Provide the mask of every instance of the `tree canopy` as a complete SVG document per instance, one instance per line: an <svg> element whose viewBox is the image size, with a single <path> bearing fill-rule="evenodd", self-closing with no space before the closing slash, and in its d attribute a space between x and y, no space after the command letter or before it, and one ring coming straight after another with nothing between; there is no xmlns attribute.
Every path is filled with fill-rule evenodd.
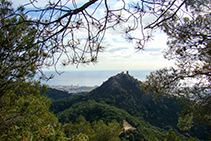
<svg viewBox="0 0 211 141"><path fill-rule="evenodd" d="M29 78L32 78L36 72L42 65L43 60L47 57L44 50L40 46L35 43L37 39L36 38L37 31L33 25L24 21L23 18L28 19L26 15L23 13L23 9L14 10L11 3L7 1L2 0L0 7L0 47L1 45L0 52L0 91L5 90L8 85L11 81L23 81ZM18 22L20 24L14 24Z"/></svg>
<svg viewBox="0 0 211 141"><path fill-rule="evenodd" d="M35 140L59 140L65 139L63 132L61 130L61 125L56 117L53 113L49 112L49 108L51 104L50 100L48 100L44 97L40 96L41 90L43 89L38 82L21 82L15 81L17 82L10 82L8 85L9 89L5 89L4 91L1 91L0 104L0 131L1 129L0 138L3 140L24 140L28 139Z"/></svg>
<svg viewBox="0 0 211 141"><path fill-rule="evenodd" d="M51 59L45 62L46 65L56 65L62 57L62 64L65 66L69 64L74 64L94 62L97 61L98 53L104 49L103 40L107 31L112 29L113 30L120 31L127 40L134 43L136 48L143 49L147 43L151 39L152 33L158 29L160 30L168 31L172 29L171 24L177 21L183 24L181 20L186 16L192 18L193 15L198 15L205 12L210 9L210 4L209 0L206 0L202 2L198 0L172 0L144 0L128 2L124 0L117 1L101 0L91 0L83 2L74 0L62 1L63 0L50 1L44 6L39 6L37 1L29 1L18 8L19 11L25 7L24 15L33 15L33 19L27 19L19 14L15 14L23 21L15 21L12 25L24 22L32 24L37 31L34 37L36 40L36 45L40 45L40 47L47 52ZM139 29L140 33L138 37L132 34ZM119 6L113 6L117 4Z"/></svg>
<svg viewBox="0 0 211 141"><path fill-rule="evenodd" d="M164 55L166 59L173 60L175 61L175 66L171 68L165 68L151 73L147 78L147 80L144 84L147 92L152 91L159 95L169 95L169 94L187 98L196 102L189 107L186 107L186 110L182 113L183 117L183 121L180 119L179 126L183 125L183 127L187 129L187 127L191 128L194 121L207 122L210 126L211 113L210 113L211 85L211 26L210 28L211 22L211 11L210 7L211 5L210 1L196 2L198 1L192 1L189 10L183 18L176 18L172 21L165 21L162 28L164 32L168 35L168 41L167 43L168 47Z"/></svg>
<svg viewBox="0 0 211 141"><path fill-rule="evenodd" d="M40 94L46 87L41 87L39 82L33 82L32 79L35 74L37 69L41 66L44 55L43 56L44 51L38 45L34 44L35 40L34 36L36 33L36 29L34 29L32 25L28 23L22 22L23 20L16 15L18 15L26 18L26 16L22 14L22 10L19 10L14 13L14 9L11 8L11 3L3 0L1 0L0 5L0 46L0 115L0 131L1 129L0 138L3 140L25 140L29 139L40 140L56 140L63 139L63 134L60 130L60 124L54 114L49 113L50 101L45 98L40 96ZM17 25L13 25L11 24L18 22L20 23Z"/></svg>

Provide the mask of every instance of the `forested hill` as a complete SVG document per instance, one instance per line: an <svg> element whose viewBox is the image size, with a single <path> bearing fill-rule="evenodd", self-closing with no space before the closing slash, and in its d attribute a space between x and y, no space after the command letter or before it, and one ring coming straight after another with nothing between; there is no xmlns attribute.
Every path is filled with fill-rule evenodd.
<svg viewBox="0 0 211 141"><path fill-rule="evenodd" d="M66 99L56 101L52 103L51 110L55 113L60 112L70 107L76 103L91 100L102 103L105 103L109 105L114 106L118 108L126 111L130 114L138 117L142 117L146 120L153 125L161 127L169 126L176 127L178 117L176 113L180 111L180 109L175 98L170 98L162 97L158 99L154 100L151 94L146 96L141 89L141 82L134 78L130 75L126 73L121 73L110 78L99 87L95 89L87 94L82 95L78 96L76 95Z"/></svg>
<svg viewBox="0 0 211 141"><path fill-rule="evenodd" d="M167 130L171 128L177 130L178 114L181 110L177 98L160 97L155 99L153 98L153 94L146 95L141 89L141 82L136 79L127 73L120 73L110 78L106 81L99 87L86 94L80 95L74 95L70 97L63 99L55 101L52 104L51 109L57 116L61 122L65 122L74 121L77 116L81 115L91 122L98 120L110 121L114 119L120 122L123 120L128 120L134 127L142 129L143 123L138 121L144 121L144 123L149 123L149 126L144 128L151 128L149 132L153 132L151 125L155 128L160 127L155 131L160 134L161 132L157 130L162 129ZM146 132L141 130L140 132Z"/></svg>
<svg viewBox="0 0 211 141"><path fill-rule="evenodd" d="M153 95L152 94L146 95L141 89L141 82L136 79L129 74L127 73L123 73L123 72L119 74L110 78L99 87L92 91L87 95L89 98L94 100L97 102L104 102L108 104L124 110L133 115L138 117L142 117L146 120L151 124L162 128L169 126L176 128L177 120L178 116L177 114L180 110L176 98L173 98L161 97L158 99L153 99Z"/></svg>
<svg viewBox="0 0 211 141"><path fill-rule="evenodd" d="M48 92L46 92L42 95L45 96L47 98L53 100L51 101L65 98L72 96L73 95L69 93L64 91L57 90L57 89L50 88L46 91Z"/></svg>

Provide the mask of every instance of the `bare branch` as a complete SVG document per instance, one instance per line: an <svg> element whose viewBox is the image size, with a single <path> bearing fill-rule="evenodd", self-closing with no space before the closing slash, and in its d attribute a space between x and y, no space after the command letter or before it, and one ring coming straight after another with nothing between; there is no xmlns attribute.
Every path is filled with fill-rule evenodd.
<svg viewBox="0 0 211 141"><path fill-rule="evenodd" d="M145 29L150 28L152 29L156 27L157 26L158 26L165 21L167 21L173 18L185 3L187 1L185 0L184 0L172 15L168 17L163 19L160 21L159 20L164 17L164 16L168 11L169 13L169 9L174 5L177 0L174 0L171 4L158 18L152 23L145 27Z"/></svg>

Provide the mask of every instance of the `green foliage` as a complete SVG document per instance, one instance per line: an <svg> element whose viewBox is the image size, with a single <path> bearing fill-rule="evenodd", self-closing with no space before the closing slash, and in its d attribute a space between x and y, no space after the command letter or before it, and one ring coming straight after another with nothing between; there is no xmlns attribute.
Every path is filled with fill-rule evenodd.
<svg viewBox="0 0 211 141"><path fill-rule="evenodd" d="M163 140L166 141L180 141L180 138L177 136L176 135L172 130L169 130L165 139Z"/></svg>
<svg viewBox="0 0 211 141"><path fill-rule="evenodd" d="M41 95L46 96L44 97L48 98L52 101L56 100L70 97L72 94L62 91L61 91L54 89L50 88L43 94Z"/></svg>
<svg viewBox="0 0 211 141"><path fill-rule="evenodd" d="M108 104L124 110L128 112L130 114L139 117L144 117L149 122L153 125L157 126L162 127L162 128L168 124L172 126L172 127L176 127L177 114L180 110L179 105L178 107L176 98L161 97L158 99L154 100L153 98L153 94L146 95L141 89L140 84L141 86L141 82L135 79L131 76L127 74L118 74L118 75L111 78L107 81L101 86L97 88L88 94L89 98L95 100L96 102L100 102L102 101Z"/></svg>
<svg viewBox="0 0 211 141"><path fill-rule="evenodd" d="M78 116L80 117L76 118L76 120L74 124L70 122L69 124L65 124L64 127L64 131L67 136L68 137L72 138L72 137L81 133L90 136L90 133L91 135L93 131L92 131L90 122L86 121L86 119L82 116Z"/></svg>
<svg viewBox="0 0 211 141"><path fill-rule="evenodd" d="M72 120L76 122L64 125L63 129L66 135L72 140L119 140L120 126L114 119L121 123L123 119L128 120L132 125L136 127L136 131L130 131L124 132L123 139L136 140L156 140L163 139L163 134L161 130L155 127L151 126L151 124L163 128L166 126L176 128L177 113L180 109L177 104L176 99L164 97L154 100L152 93L146 96L140 89L140 85L143 84L145 90L152 91L157 94L166 95L170 94L175 95L189 99L191 98L194 104L187 106L179 119L178 126L186 129L190 129L195 121L204 122L210 126L210 83L210 59L210 23L211 19L210 12L205 11L210 5L210 1L184 1L186 8L191 10L191 16L180 19L174 17L175 13L168 12L162 7L167 1L163 1L161 11L162 15L167 16L172 16L171 20L165 19L161 22L158 20L147 27L152 28L159 24L169 37L168 43L169 47L164 56L168 59L175 59L177 68L163 69L150 74L144 84L134 80L131 76L122 74L111 78L99 88L86 95L72 97L65 100L56 101L51 109L57 114L61 121L66 122ZM45 63L45 59L51 56L53 61L48 62L48 66L56 65L59 59L54 60L54 54L61 50L60 46L65 47L64 43L59 34L68 35L62 33L70 32L64 28L68 27L62 25L62 29L55 33L47 25L51 26L56 23L46 20L47 23L29 22L27 16L23 14L24 8L22 6L15 10L11 8L11 3L5 0L1 0L0 9L0 102L0 138L4 140L65 140L64 134L61 130L61 125L53 114L48 111L50 106L50 101L45 98L40 96L40 84L35 82L32 83L27 80L33 78L37 70ZM102 48L100 44L102 40L100 37L100 42L94 40L97 38L91 38L90 29L88 25L88 39L94 39L93 42L88 41L84 50L77 46L80 41L76 42L73 37L68 41L68 45L83 52L78 54L74 49L74 55L70 56L62 48L61 53L65 53L69 62L63 62L64 65L71 63L81 63L96 61L98 51ZM171 129L164 140L180 140ZM97 45L95 49L90 49L91 54L91 59L87 59L85 53L90 50L86 48L92 43ZM96 34L101 36L100 32L104 32L108 20L109 15L106 15L105 26ZM54 22L61 21L72 13L70 12ZM82 11L79 9L74 10L75 14L82 12L87 7L82 7ZM86 6L94 4L97 1L89 1ZM82 117L75 119L80 114L84 115L89 121ZM190 83L186 83L186 80L191 80L193 87L189 87ZM69 28L73 34L75 25ZM150 124L144 123L143 119L148 120ZM43 9L42 14L49 13ZM36 24L41 27L35 29ZM90 121L97 120L90 125ZM108 6L106 6L108 11L110 12ZM54 100L58 98L53 96ZM40 29L41 33L37 34ZM95 56L92 51L96 52ZM78 22L76 26L80 26ZM85 19L87 15L84 14ZM192 138L189 140L196 140Z"/></svg>
<svg viewBox="0 0 211 141"><path fill-rule="evenodd" d="M87 135L80 133L75 135L74 134L71 138L71 141L89 141L89 137Z"/></svg>
<svg viewBox="0 0 211 141"><path fill-rule="evenodd" d="M64 125L64 133L70 138L75 141L77 141L81 139L84 140L99 141L107 141L111 140L114 141L118 141L119 139L119 135L121 131L121 126L115 121L109 122L111 123L106 124L101 120L96 122L96 121L91 124L87 121L86 120L83 116L79 116L74 123L69 123Z"/></svg>
<svg viewBox="0 0 211 141"><path fill-rule="evenodd" d="M9 84L13 86L13 89L6 90L2 95L0 100L1 102L0 106L1 108L0 113L1 117L0 124L0 128L1 132L0 137L5 140L20 140L24 138L29 139L31 138L36 139L56 139L63 138L63 133L59 131L60 125L57 119L53 114L49 112L50 101L43 97L39 96L39 83L22 82L20 83L14 82Z"/></svg>
<svg viewBox="0 0 211 141"><path fill-rule="evenodd" d="M84 95L73 95L70 97L66 98L53 101L51 107L50 106L50 111L51 111L55 114L59 113L59 112L63 111L68 108L70 107L75 103L82 101L84 101ZM85 100L87 100L86 98Z"/></svg>
<svg viewBox="0 0 211 141"><path fill-rule="evenodd" d="M185 116L183 116L179 117L178 122L178 127L183 130L190 130L193 125L193 115L191 114L185 114Z"/></svg>
<svg viewBox="0 0 211 141"><path fill-rule="evenodd" d="M0 44L1 48L0 55L0 91L6 90L8 86L7 86L10 81L22 80L23 81L28 78L30 78L34 76L37 69L39 67L42 65L42 61L48 56L44 57L45 51L38 44L34 44L37 39L35 39L36 31L34 27L27 22L23 22L28 18L23 14L23 10L20 9L16 10L12 9L10 2L4 0L0 0Z"/></svg>
<svg viewBox="0 0 211 141"><path fill-rule="evenodd" d="M74 95L67 98L54 101L52 104L51 110L55 112L57 116L62 123L75 122L76 118L80 115L84 116L89 122L92 122L102 120L107 123L115 120L122 124L122 121L125 120L129 122L136 130L127 132L119 137L127 139L135 137L136 140L146 139L147 140L160 140L165 139L166 131L164 131L172 128L177 129L178 113L182 110L178 104L178 100L185 102L183 106L187 107L188 101L191 102L188 104L192 105L193 103L187 99L168 98L164 96L154 99L152 94L145 95L140 88L140 82L136 80L127 74L119 74L111 78L102 85L94 90L87 94L79 95ZM200 127L186 134L188 136L196 136L200 138L207 139L207 129ZM182 135L182 131L179 132L181 139L185 139L186 138ZM196 134L196 133L200 131L200 134Z"/></svg>
<svg viewBox="0 0 211 141"><path fill-rule="evenodd" d="M65 99L54 101L50 109L56 114L60 111L60 112L71 107L72 111L67 112L69 115L68 118L59 118L63 122L67 122L62 119L68 119L75 120L69 117L76 117L81 114L86 117L88 111L93 110L92 115L99 119L94 115L98 114L101 116L97 116L103 118L104 115L108 120L110 116L111 117L116 117L117 120L121 119L122 121L121 114L119 117L111 108L101 108L103 104L107 107L106 104L124 110L131 115L138 117L141 119L145 119L153 125L163 128L168 125L172 127L176 128L178 115L176 113L180 111L180 107L178 106L176 98L161 97L158 99L154 100L152 94L146 95L143 92L140 88L141 82L135 79L131 76L126 74L119 74L111 78L102 85L94 90L87 94L81 95L75 95ZM91 104L93 102L83 103L89 100L93 100L97 102L97 103L101 103L101 106L95 106ZM87 120L90 121L88 117Z"/></svg>
<svg viewBox="0 0 211 141"><path fill-rule="evenodd" d="M120 124L115 121L109 122L107 126L102 120L99 120L99 121L92 123L93 128L95 133L95 135L91 138L90 139L94 141L100 141L98 140L104 141L108 141L110 140L115 141L119 141L119 135L121 131L121 127Z"/></svg>
<svg viewBox="0 0 211 141"><path fill-rule="evenodd" d="M69 108L57 114L57 116L61 122L65 122L66 123L70 121L77 122L75 117L79 115L83 115L90 122L100 121L101 120L107 123L111 122L114 120L118 121L121 124L123 124L123 120L125 120L129 122L132 126L137 127L137 128L138 129L128 133L128 134L131 133L131 136L135 136L136 139L151 139L152 135L160 139L164 136L165 132L163 132L158 128L151 126L153 125L148 124L142 119L139 118L131 115L124 110L109 105L104 103L98 103L90 100L86 102L79 102L75 104L74 104ZM124 135L121 135L121 138L127 138L127 135L122 134ZM88 123L84 123L85 125L89 125Z"/></svg>
<svg viewBox="0 0 211 141"><path fill-rule="evenodd" d="M192 138L188 139L188 141L199 141L197 139L190 137Z"/></svg>
<svg viewBox="0 0 211 141"><path fill-rule="evenodd" d="M201 1L197 0L189 0L185 2L186 9L188 14L184 14L183 16L176 16L170 20L166 20L160 25L161 29L168 35L168 49L165 50L164 58L175 61L175 66L171 68L167 68L161 69L151 73L147 78L147 81L143 84L144 88L148 91L153 92L159 96L162 95L177 96L186 98L196 102L192 105L186 105L185 111L182 115L181 113L180 124L183 119L184 126L186 121L189 125L185 128L193 127L194 123L205 123L209 126L211 126L211 118L210 105L210 101L211 97L210 93L211 87L211 60L211 27L210 29L211 21L210 8L211 4L210 0ZM190 115L193 119L190 123L190 119L186 118Z"/></svg>
<svg viewBox="0 0 211 141"><path fill-rule="evenodd" d="M122 122L123 120L127 120L129 122L134 126L138 126L140 123L141 125L140 121L129 114L125 111L109 105L104 103L99 103L90 100L86 102L80 102L75 104L69 108L57 114L57 116L62 123L66 123L70 121L75 121L77 116L80 115L84 116L90 122L99 121L97 120L102 120L105 122L110 122L114 120L116 120Z"/></svg>
<svg viewBox="0 0 211 141"><path fill-rule="evenodd" d="M125 74L123 75L121 74L111 78L101 86L93 91L87 94L81 95L75 95L68 98L63 99L54 101L52 104L51 110L56 112L57 116L62 123L66 123L70 121L75 121L77 116L81 115L85 117L90 122L101 120L105 122L110 122L115 119L120 123L124 120L128 121L133 127L138 129L132 132L131 133L131 139L133 135L137 139L150 139L153 137L159 139L163 139L165 132L163 132L158 128L146 123L144 120L149 121L155 125L170 126L174 123L173 127L176 127L177 120L178 119L174 117L177 116L178 108L176 101L176 99L166 98L161 98L158 100L153 100L152 95L145 95L140 89L140 82L136 80L130 76ZM128 139L126 134L124 138ZM169 122L166 125L165 121ZM172 116L171 120L168 119ZM60 112L57 112L60 108ZM129 101L134 101L130 103Z"/></svg>
<svg viewBox="0 0 211 141"><path fill-rule="evenodd" d="M54 114L49 113L50 101L45 98L40 96L40 92L44 93L46 86L40 87L40 82L33 82L31 80L34 76L36 72L37 68L41 66L42 58L44 52L41 47L34 43L36 39L35 40L36 31L33 26L28 23L23 22L28 17L23 14L23 7L16 10L11 8L11 3L4 0L0 0L0 47L1 45L0 54L0 132L0 138L3 140L52 140L65 139L63 135L64 135L60 130L61 126Z"/></svg>

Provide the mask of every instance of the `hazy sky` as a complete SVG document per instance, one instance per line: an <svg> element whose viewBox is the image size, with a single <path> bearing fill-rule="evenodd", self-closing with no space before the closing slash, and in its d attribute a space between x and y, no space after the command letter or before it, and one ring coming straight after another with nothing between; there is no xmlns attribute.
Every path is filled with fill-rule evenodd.
<svg viewBox="0 0 211 141"><path fill-rule="evenodd" d="M138 51L134 48L134 44L129 44L122 36L122 34L119 34L118 31L111 31L111 30L107 32L107 33L104 40L104 47L106 47L103 52L99 54L98 58L98 62L95 64L90 63L89 65L79 65L77 69L76 66L72 66L62 67L58 66L59 71L60 70L148 70L157 69L172 65L173 63L163 58L163 50L167 47L166 44L167 37L163 33L159 32L155 33L154 36L153 40L149 43L148 44L144 51ZM15 6L22 4L20 3L28 2L28 0L12 0ZM36 5L41 6L45 4L45 0L37 0L40 2ZM114 0L110 1L113 2L116 7L120 6L120 4ZM141 31L137 31L135 34L139 35ZM82 2L85 0L75 0L78 2ZM127 3L130 0L126 0Z"/></svg>

